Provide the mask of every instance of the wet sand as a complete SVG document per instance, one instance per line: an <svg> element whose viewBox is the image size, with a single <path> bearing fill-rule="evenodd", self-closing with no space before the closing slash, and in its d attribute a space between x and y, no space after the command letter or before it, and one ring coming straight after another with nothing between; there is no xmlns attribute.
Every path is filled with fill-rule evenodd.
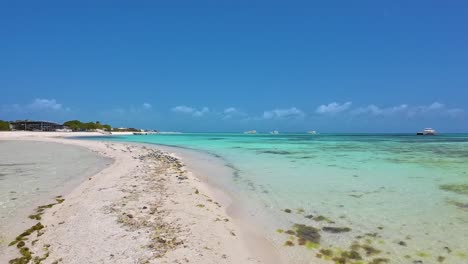
<svg viewBox="0 0 468 264"><path fill-rule="evenodd" d="M30 141L2 141L0 143L0 172L2 176L0 180L0 241L10 241L23 231L33 225L34 221L28 218L34 208L50 201L53 197L68 193L85 179L100 171L112 163L112 159L107 159L85 148L81 147L48 142ZM6 243L1 243L0 248L6 247Z"/></svg>

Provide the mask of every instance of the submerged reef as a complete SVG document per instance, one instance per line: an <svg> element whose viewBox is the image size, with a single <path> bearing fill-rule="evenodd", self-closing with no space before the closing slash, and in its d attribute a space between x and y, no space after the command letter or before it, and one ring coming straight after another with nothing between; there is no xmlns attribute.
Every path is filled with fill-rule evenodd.
<svg viewBox="0 0 468 264"><path fill-rule="evenodd" d="M265 150L263 151L258 151L258 153L269 154L283 155L287 155L292 154L292 152L280 150Z"/></svg>

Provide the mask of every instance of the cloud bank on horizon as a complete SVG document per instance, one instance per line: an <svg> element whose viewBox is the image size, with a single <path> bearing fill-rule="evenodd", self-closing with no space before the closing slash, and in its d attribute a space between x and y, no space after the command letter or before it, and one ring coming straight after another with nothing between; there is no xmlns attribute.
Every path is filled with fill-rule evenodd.
<svg viewBox="0 0 468 264"><path fill-rule="evenodd" d="M160 109L153 107L154 103L144 102L137 106L120 107L109 110L103 109L98 116L93 116L89 119L108 118L115 122L123 121L128 122L127 126L153 126L149 120L152 115L159 114L158 125L162 125L170 119L180 118L181 129L188 118L196 121L199 127L204 127L204 122L214 121L218 120L235 124L253 124L260 122L266 126L269 122L279 127L282 123L294 122L307 124L312 120L320 120L331 121L340 118L344 120L366 120L366 122L383 118L405 119L410 120L425 119L454 119L454 123L458 119L466 117L465 109L449 107L437 101L426 105L417 105L401 104L385 107L374 104L363 106L354 106L353 101L341 102L332 102L318 106L313 110L306 111L296 107L270 109L259 113L249 113L236 107L227 107L221 110L217 110L205 106L197 107L182 105L175 106L169 109ZM4 105L0 106L0 119L12 120L17 119L45 119L40 117L45 116L50 119L57 118L59 122L68 119L78 119L82 114L80 110L66 106L55 99L36 98L29 103L23 105L19 104ZM132 121L136 118L146 117L147 123L133 124Z"/></svg>

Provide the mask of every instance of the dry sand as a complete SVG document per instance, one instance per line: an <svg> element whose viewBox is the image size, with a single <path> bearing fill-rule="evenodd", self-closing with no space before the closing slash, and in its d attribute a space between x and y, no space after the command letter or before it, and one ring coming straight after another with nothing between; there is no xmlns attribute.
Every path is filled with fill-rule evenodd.
<svg viewBox="0 0 468 264"><path fill-rule="evenodd" d="M65 138L71 136L98 135L91 133L5 132L0 134L0 140L36 140L81 146L114 160L113 164L88 179L64 197L59 197L53 206L44 209L37 226L39 230L31 232L22 248L24 255L32 254L32 258L44 263L279 263L278 258L272 246L263 239L251 236L227 215L227 201L217 201L212 197L219 197L211 186L200 180L200 176L188 170L182 162L175 154L162 151L151 147L121 143L80 140ZM9 254L21 255L16 247L17 244L9 247ZM0 257L0 262L6 261Z"/></svg>

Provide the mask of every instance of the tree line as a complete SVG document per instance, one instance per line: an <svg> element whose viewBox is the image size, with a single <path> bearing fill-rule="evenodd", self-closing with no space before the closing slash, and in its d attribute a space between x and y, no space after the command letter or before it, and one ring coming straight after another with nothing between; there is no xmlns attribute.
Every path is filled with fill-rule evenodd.
<svg viewBox="0 0 468 264"><path fill-rule="evenodd" d="M72 120L65 122L63 125L68 127L74 131L83 131L100 129L108 131L109 131L113 130L111 126L107 124L102 124L98 121L94 122L88 122L84 123L78 120Z"/></svg>
<svg viewBox="0 0 468 264"><path fill-rule="evenodd" d="M0 120L0 131L8 131L12 130L10 128L10 123L6 121Z"/></svg>

